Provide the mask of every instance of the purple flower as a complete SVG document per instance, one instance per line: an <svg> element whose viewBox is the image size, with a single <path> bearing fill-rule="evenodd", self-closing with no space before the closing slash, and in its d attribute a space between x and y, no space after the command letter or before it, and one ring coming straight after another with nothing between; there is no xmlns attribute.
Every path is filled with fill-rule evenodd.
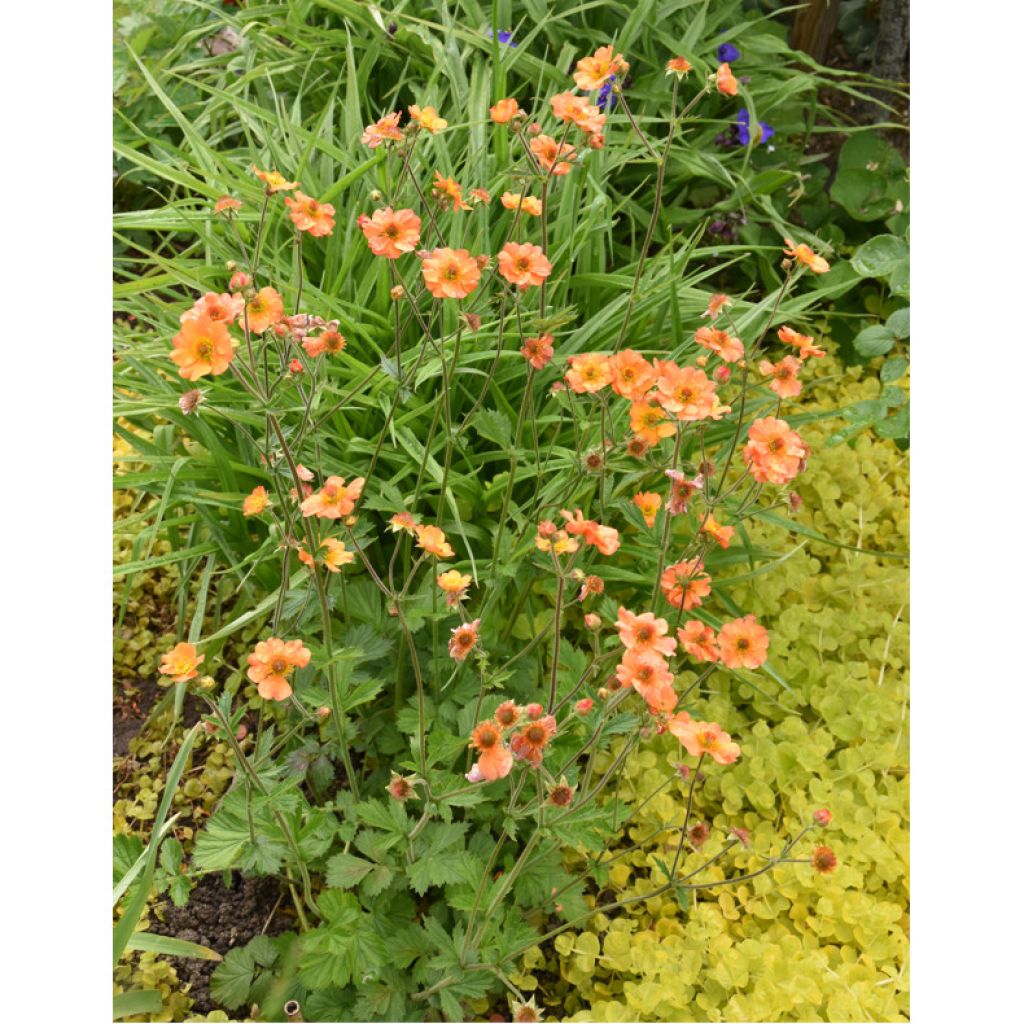
<svg viewBox="0 0 1024 1024"><path fill-rule="evenodd" d="M740 50L730 43L723 43L718 47L717 54L719 62L724 63L730 63L739 59L742 55Z"/></svg>
<svg viewBox="0 0 1024 1024"><path fill-rule="evenodd" d="M750 144L751 140L749 111L745 108L741 108L738 112L736 130L737 137L740 144L746 146ZM760 136L755 142L764 143L775 134L774 128L766 122L760 121Z"/></svg>
<svg viewBox="0 0 1024 1024"><path fill-rule="evenodd" d="M610 112L613 108L616 102L616 97L613 91L613 85L616 76L612 75L602 87L596 101L596 105L601 111Z"/></svg>
<svg viewBox="0 0 1024 1024"><path fill-rule="evenodd" d="M516 48L518 44L513 39L511 31L498 30L497 37L499 43L507 45L511 47ZM487 33L489 37L493 38L495 34L490 28Z"/></svg>

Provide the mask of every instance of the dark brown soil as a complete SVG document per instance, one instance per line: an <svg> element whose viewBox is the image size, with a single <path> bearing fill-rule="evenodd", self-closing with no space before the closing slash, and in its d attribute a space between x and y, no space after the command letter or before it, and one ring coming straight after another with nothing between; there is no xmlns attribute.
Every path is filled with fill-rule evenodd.
<svg viewBox="0 0 1024 1024"><path fill-rule="evenodd" d="M116 686L113 704L113 756L122 757L128 754L128 743L137 735L151 710L161 696L163 691L153 680L140 680L135 687L122 689Z"/></svg>
<svg viewBox="0 0 1024 1024"><path fill-rule="evenodd" d="M225 888L220 874L205 876L193 891L186 906L179 909L168 901L163 910L164 922L151 918L151 932L202 944L225 954L231 949L245 944L260 934L273 936L296 927L287 893L282 900L282 888L275 878L245 878L234 872L231 889ZM209 987L210 977L216 966L213 962L181 958L168 958L174 967L183 989L194 1001L193 1012L202 1015L221 1008L212 1000Z"/></svg>

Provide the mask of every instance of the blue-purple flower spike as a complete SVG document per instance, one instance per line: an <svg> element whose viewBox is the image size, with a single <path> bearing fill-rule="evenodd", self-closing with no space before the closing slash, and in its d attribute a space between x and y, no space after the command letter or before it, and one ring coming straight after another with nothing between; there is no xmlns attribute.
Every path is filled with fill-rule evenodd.
<svg viewBox="0 0 1024 1024"><path fill-rule="evenodd" d="M723 43L718 47L717 54L719 62L724 63L730 63L740 59L742 55L740 50L731 43Z"/></svg>

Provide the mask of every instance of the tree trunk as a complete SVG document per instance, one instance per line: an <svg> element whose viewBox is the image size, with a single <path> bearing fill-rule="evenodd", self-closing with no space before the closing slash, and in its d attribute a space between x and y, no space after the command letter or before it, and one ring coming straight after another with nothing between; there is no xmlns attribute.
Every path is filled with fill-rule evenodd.
<svg viewBox="0 0 1024 1024"><path fill-rule="evenodd" d="M827 52L829 42L838 22L839 12L839 0L812 0L809 4L798 11L795 15L790 34L790 43L793 48L804 51L819 63L823 63Z"/></svg>
<svg viewBox="0 0 1024 1024"><path fill-rule="evenodd" d="M870 72L877 77L905 83L908 76L909 44L909 0L882 0L879 13L879 26Z"/></svg>

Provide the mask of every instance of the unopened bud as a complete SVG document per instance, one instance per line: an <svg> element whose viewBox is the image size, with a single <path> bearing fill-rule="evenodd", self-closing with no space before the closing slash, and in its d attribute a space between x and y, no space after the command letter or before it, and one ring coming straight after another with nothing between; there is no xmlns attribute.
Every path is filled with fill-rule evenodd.
<svg viewBox="0 0 1024 1024"><path fill-rule="evenodd" d="M731 379L731 369L726 365L719 365L712 373L713 379L720 384L725 384Z"/></svg>
<svg viewBox="0 0 1024 1024"><path fill-rule="evenodd" d="M293 358L289 364L289 371L293 374L298 374L302 373L304 369L302 363L298 358Z"/></svg>
<svg viewBox="0 0 1024 1024"><path fill-rule="evenodd" d="M585 716L589 714L593 708L593 700L589 698L585 698L578 701L575 706L576 713L581 716Z"/></svg>
<svg viewBox="0 0 1024 1024"><path fill-rule="evenodd" d="M822 826L826 826L832 821L832 813L826 808L819 808L813 812L812 817L816 824Z"/></svg>
<svg viewBox="0 0 1024 1024"><path fill-rule="evenodd" d="M315 713L317 717L321 719L325 719L331 715L331 708L326 706L322 706L317 708Z"/></svg>
<svg viewBox="0 0 1024 1024"><path fill-rule="evenodd" d="M602 700L606 700L609 695L609 691L604 687L600 687L597 692L598 697Z"/></svg>
<svg viewBox="0 0 1024 1024"><path fill-rule="evenodd" d="M248 736L248 728L244 722L239 724L235 736L236 740L243 741Z"/></svg>
<svg viewBox="0 0 1024 1024"><path fill-rule="evenodd" d="M587 628L593 631L596 631L600 629L602 624L600 616L595 613L587 613L584 617L584 621Z"/></svg>
<svg viewBox="0 0 1024 1024"><path fill-rule="evenodd" d="M708 356L702 354L696 357L696 364L701 367L705 367L708 362Z"/></svg>
<svg viewBox="0 0 1024 1024"><path fill-rule="evenodd" d="M229 283L229 290L233 292L243 289L249 285L251 281L250 275L243 271L238 271L232 274Z"/></svg>
<svg viewBox="0 0 1024 1024"><path fill-rule="evenodd" d="M470 331L476 332L475 331L479 330L482 321L480 316L472 313L464 313L464 319Z"/></svg>
<svg viewBox="0 0 1024 1024"><path fill-rule="evenodd" d="M795 492L790 492L788 496L788 505L791 512L795 512L799 510L803 503L803 500L801 496Z"/></svg>
<svg viewBox="0 0 1024 1024"><path fill-rule="evenodd" d="M370 193L369 197L372 202L377 203L382 201L384 197L382 192L377 189L373 189Z"/></svg>
<svg viewBox="0 0 1024 1024"><path fill-rule="evenodd" d="M594 132L588 136L587 143L589 147L596 150L600 150L604 148L606 140L605 136L603 134Z"/></svg>
<svg viewBox="0 0 1024 1024"><path fill-rule="evenodd" d="M400 285L396 285L390 289L390 296L393 301L398 301L404 297L405 293L404 287Z"/></svg>
<svg viewBox="0 0 1024 1024"><path fill-rule="evenodd" d="M525 710L528 718L534 721L543 716L544 712L543 706L538 703L534 702L527 705Z"/></svg>
<svg viewBox="0 0 1024 1024"><path fill-rule="evenodd" d="M236 261L232 260L228 260L225 264L225 268L230 271L234 271L237 267Z"/></svg>
<svg viewBox="0 0 1024 1024"><path fill-rule="evenodd" d="M527 129L528 134L535 136L541 134L541 129L539 125L535 123L531 123Z"/></svg>

